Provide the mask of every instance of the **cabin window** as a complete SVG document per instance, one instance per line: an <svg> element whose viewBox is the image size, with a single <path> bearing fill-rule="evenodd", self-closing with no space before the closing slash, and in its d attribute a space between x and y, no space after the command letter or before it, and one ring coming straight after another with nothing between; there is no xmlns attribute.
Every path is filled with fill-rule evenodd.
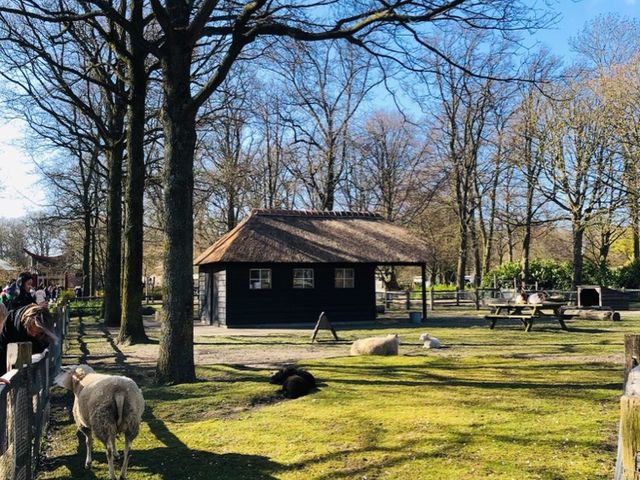
<svg viewBox="0 0 640 480"><path fill-rule="evenodd" d="M348 268L335 268L335 288L354 288L354 269Z"/></svg>
<svg viewBox="0 0 640 480"><path fill-rule="evenodd" d="M300 288L304 289L307 288L314 288L314 269L293 269L293 288Z"/></svg>
<svg viewBox="0 0 640 480"><path fill-rule="evenodd" d="M250 269L250 280L249 289L271 289L271 269Z"/></svg>

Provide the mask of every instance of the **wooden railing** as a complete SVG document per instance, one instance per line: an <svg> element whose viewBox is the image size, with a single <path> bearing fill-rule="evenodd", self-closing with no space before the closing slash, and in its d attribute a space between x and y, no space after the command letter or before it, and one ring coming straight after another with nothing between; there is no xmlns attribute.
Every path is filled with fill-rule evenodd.
<svg viewBox="0 0 640 480"><path fill-rule="evenodd" d="M0 385L0 478L10 480L32 480L38 464L42 441L49 418L50 405L49 392L53 379L61 364L63 342L67 329L69 317L69 311L66 306L56 308L55 314L55 331L60 341L40 354L31 355L31 342L9 344L7 354L7 373L1 377L10 383Z"/></svg>

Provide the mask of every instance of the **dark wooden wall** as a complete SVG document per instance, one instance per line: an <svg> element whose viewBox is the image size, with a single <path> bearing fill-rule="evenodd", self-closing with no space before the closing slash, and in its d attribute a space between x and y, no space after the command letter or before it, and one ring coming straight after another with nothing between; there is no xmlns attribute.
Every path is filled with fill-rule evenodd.
<svg viewBox="0 0 640 480"><path fill-rule="evenodd" d="M330 264L308 265L280 264L228 264L216 266L216 270L224 269L226 273L226 298L224 298L224 318L220 323L230 326L273 324L309 323L317 321L321 311L326 312L331 322L359 321L375 321L375 286L374 275L375 265L338 265ZM249 290L249 270L253 268L270 268L272 272L272 289ZM314 289L293 289L293 268L313 268L315 285ZM354 268L355 288L349 289L337 289L334 285L334 268ZM200 270L213 272L212 266L202 266ZM209 305L216 305L216 298Z"/></svg>

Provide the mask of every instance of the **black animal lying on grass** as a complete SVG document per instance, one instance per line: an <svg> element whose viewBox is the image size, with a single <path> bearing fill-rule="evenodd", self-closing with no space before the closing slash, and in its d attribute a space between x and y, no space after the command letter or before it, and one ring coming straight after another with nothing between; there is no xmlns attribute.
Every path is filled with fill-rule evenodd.
<svg viewBox="0 0 640 480"><path fill-rule="evenodd" d="M287 366L282 368L271 376L270 383L282 385L282 392L285 397L293 399L306 395L316 388L316 382L314 377L309 371L291 366Z"/></svg>

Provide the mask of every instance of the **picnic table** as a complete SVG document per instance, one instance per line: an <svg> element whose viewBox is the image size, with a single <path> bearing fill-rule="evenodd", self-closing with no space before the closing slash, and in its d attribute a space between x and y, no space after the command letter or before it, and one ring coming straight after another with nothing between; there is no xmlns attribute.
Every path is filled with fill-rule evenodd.
<svg viewBox="0 0 640 480"><path fill-rule="evenodd" d="M498 320L517 319L521 321L526 332L530 332L535 319L554 319L558 321L562 330L568 330L564 321L565 317L563 313L564 304L553 302L546 302L541 304L520 304L512 303L496 304L492 305L492 313L484 317L491 321L490 328L493 329Z"/></svg>

